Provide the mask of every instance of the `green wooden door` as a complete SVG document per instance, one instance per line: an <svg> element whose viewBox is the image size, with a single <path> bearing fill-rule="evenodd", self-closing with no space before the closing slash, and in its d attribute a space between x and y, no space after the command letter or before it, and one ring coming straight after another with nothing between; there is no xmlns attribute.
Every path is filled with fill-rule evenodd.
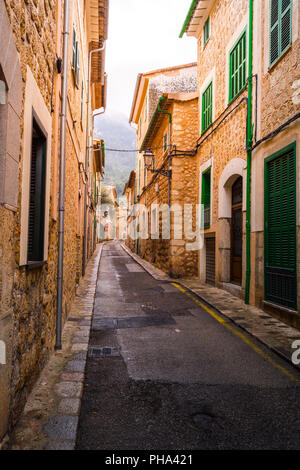
<svg viewBox="0 0 300 470"><path fill-rule="evenodd" d="M296 145L292 144L269 158L265 162L265 298L270 301L293 309L297 309L297 287L296 264Z"/></svg>

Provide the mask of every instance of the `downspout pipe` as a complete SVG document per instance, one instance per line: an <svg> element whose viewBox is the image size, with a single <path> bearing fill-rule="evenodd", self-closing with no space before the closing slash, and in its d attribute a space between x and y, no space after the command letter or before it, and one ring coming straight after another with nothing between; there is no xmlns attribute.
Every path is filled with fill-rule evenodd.
<svg viewBox="0 0 300 470"><path fill-rule="evenodd" d="M251 277L251 165L252 155L253 135L252 112L252 100L253 78L253 71L252 73L253 65L253 8L254 0L249 0L249 37L248 80L248 96L247 119L247 179L246 202L246 271L245 294L245 304L249 304L250 281Z"/></svg>
<svg viewBox="0 0 300 470"><path fill-rule="evenodd" d="M70 5L69 0L64 0L64 20L63 43L63 69L61 89L61 124L60 147L60 171L59 194L59 217L58 240L58 255L57 278L57 305L56 328L56 340L55 349L60 350L62 347L61 339L62 333L62 314L63 292L63 273L64 251L64 222L65 200L65 166L66 134L66 117L67 95L68 58L69 34L69 27Z"/></svg>
<svg viewBox="0 0 300 470"><path fill-rule="evenodd" d="M88 65L88 72L87 95L87 105L86 138L86 145L85 168L85 174L86 182L85 186L84 205L84 220L83 243L82 270L82 275L85 276L85 270L87 254L87 227L88 223L87 218L87 205L88 185L88 181L89 177L88 175L89 153L90 145L89 126L90 104L90 94L91 72L91 62L92 54L100 52L105 49L105 41L102 47L94 49L89 52Z"/></svg>

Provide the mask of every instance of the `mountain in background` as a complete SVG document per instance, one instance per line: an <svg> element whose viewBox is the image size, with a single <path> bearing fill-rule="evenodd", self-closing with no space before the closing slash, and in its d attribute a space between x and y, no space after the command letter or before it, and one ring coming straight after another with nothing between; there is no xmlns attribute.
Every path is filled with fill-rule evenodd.
<svg viewBox="0 0 300 470"><path fill-rule="evenodd" d="M98 117L95 117L95 135L99 138L104 139L106 151L105 156L105 172L103 182L105 184L114 183L119 197L122 196L124 186L129 177L130 172L135 169L136 163L136 152L120 152L107 150L110 149L134 150L136 147L136 133L134 129L129 126L128 117L120 113L109 111Z"/></svg>

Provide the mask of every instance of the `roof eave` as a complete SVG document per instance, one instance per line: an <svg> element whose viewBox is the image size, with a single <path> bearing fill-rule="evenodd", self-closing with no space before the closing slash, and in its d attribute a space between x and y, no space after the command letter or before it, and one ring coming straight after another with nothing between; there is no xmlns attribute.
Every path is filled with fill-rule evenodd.
<svg viewBox="0 0 300 470"><path fill-rule="evenodd" d="M182 38L190 21L196 7L199 0L192 0L189 10L186 17L179 35L179 38Z"/></svg>

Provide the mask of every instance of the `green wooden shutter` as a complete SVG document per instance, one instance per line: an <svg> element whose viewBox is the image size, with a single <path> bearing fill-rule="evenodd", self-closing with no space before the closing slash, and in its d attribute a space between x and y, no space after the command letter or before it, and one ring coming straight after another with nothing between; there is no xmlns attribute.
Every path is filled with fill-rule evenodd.
<svg viewBox="0 0 300 470"><path fill-rule="evenodd" d="M294 144L285 149L266 160L265 167L265 289L266 299L278 304L284 305L290 308L296 308L296 196L296 152Z"/></svg>
<svg viewBox="0 0 300 470"><path fill-rule="evenodd" d="M292 0L281 0L281 21L280 38L281 54L284 52L291 43L292 37Z"/></svg>
<svg viewBox="0 0 300 470"><path fill-rule="evenodd" d="M283 53L291 43L292 39L292 0L271 0L270 13L270 64L273 64Z"/></svg>
<svg viewBox="0 0 300 470"><path fill-rule="evenodd" d="M203 33L204 35L204 46L205 46L210 36L210 18L208 17L204 25Z"/></svg>
<svg viewBox="0 0 300 470"><path fill-rule="evenodd" d="M229 93L229 101L233 100L240 92L244 88L246 84L246 30L244 32L232 50L230 54L229 66L230 68Z"/></svg>
<svg viewBox="0 0 300 470"><path fill-rule="evenodd" d="M213 86L212 81L208 86L204 92L202 96L202 133L206 131L208 127L212 124L212 88Z"/></svg>

